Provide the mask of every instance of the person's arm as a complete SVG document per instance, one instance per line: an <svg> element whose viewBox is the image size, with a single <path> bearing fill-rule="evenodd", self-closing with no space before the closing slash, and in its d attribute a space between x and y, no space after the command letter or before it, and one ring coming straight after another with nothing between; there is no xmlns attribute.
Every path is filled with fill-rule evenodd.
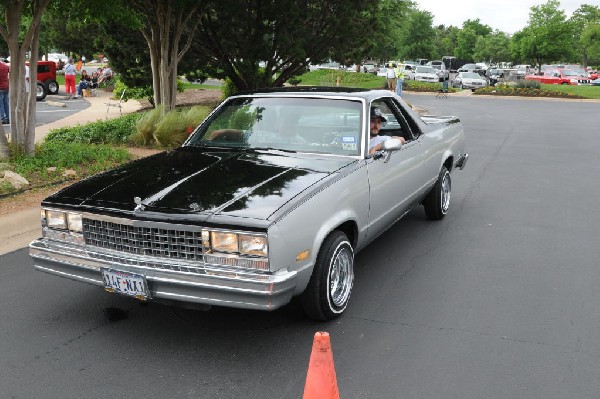
<svg viewBox="0 0 600 399"><path fill-rule="evenodd" d="M207 140L214 141L243 141L244 134L242 130L234 129L218 129L220 130L215 130L210 133Z"/></svg>

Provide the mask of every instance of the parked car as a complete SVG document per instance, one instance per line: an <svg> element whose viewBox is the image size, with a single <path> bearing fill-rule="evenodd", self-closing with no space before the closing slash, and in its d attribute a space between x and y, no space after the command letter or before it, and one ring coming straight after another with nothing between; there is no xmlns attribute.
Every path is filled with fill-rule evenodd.
<svg viewBox="0 0 600 399"><path fill-rule="evenodd" d="M414 80L415 72L415 68L413 65L409 64L405 64L404 66L405 78L403 79L408 80Z"/></svg>
<svg viewBox="0 0 600 399"><path fill-rule="evenodd" d="M563 67L567 69L571 70L575 72L580 76L585 77L587 77L593 80L598 78L598 73L596 72L586 70L583 66L574 64L568 64Z"/></svg>
<svg viewBox="0 0 600 399"><path fill-rule="evenodd" d="M542 75L528 75L524 77L527 80L537 81L543 84L577 85L590 85L591 79L586 76L582 76L578 73L569 69L556 68L554 69L546 69Z"/></svg>
<svg viewBox="0 0 600 399"><path fill-rule="evenodd" d="M600 86L600 78L598 78L596 79L591 81L590 84L593 86Z"/></svg>
<svg viewBox="0 0 600 399"><path fill-rule="evenodd" d="M505 74L503 69L491 68L486 70L486 76L489 80L489 84L493 86L498 83L501 79L504 79L504 74Z"/></svg>
<svg viewBox="0 0 600 399"><path fill-rule="evenodd" d="M438 76L439 82L444 81L449 79L449 72L445 65L442 61L428 61L427 65L432 67L435 69Z"/></svg>
<svg viewBox="0 0 600 399"><path fill-rule="evenodd" d="M467 64L465 64L459 68L457 72L471 72L482 73L484 72L482 68L479 66L475 64L471 63Z"/></svg>
<svg viewBox="0 0 600 399"><path fill-rule="evenodd" d="M362 72L367 73L375 74L375 76L378 72L378 68L376 64L370 63L366 63L362 65L361 70Z"/></svg>
<svg viewBox="0 0 600 399"><path fill-rule="evenodd" d="M414 76L414 80L418 81L427 82L439 82L440 78L436 69L431 66L417 66L415 70Z"/></svg>
<svg viewBox="0 0 600 399"><path fill-rule="evenodd" d="M453 80L452 85L453 87L461 89L472 89L473 91L478 88L486 87L488 84L487 80L478 73L474 72L459 72L456 78Z"/></svg>
<svg viewBox="0 0 600 399"><path fill-rule="evenodd" d="M30 253L37 270L102 287L108 291L145 300L177 301L242 308L273 310L287 303L298 295L307 315L318 320L334 319L347 309L355 280L354 255L420 203L429 219L441 219L448 213L451 199L451 175L467 163L463 126L456 117L420 117L399 97L386 90L308 87L259 91L229 97L199 125L182 147L132 162L124 166L81 181L42 201L42 237L30 243ZM379 134L405 137L406 143L394 138L384 141L384 149L369 156L370 117L375 112L386 119Z"/></svg>
<svg viewBox="0 0 600 399"><path fill-rule="evenodd" d="M53 61L58 69L60 68L60 65L65 65L67 62L69 57L65 54L61 53L50 53L46 56L43 56L43 60L46 61Z"/></svg>
<svg viewBox="0 0 600 399"><path fill-rule="evenodd" d="M38 82L42 82L46 88L47 94L57 94L59 90L59 85L56 78L56 64L52 61L38 61L37 72L37 78Z"/></svg>
<svg viewBox="0 0 600 399"><path fill-rule="evenodd" d="M46 82L52 80L52 72L47 72L47 70L52 70L52 67L47 64L55 65L54 64L53 62L38 61L38 66L37 68L38 72L36 86L36 101L40 101L44 100L49 92ZM55 66L54 67L54 82L56 82ZM58 83L56 83L56 89L58 92ZM29 68L29 62L26 62L27 67ZM10 66L10 62L6 64ZM40 80L45 79L46 81Z"/></svg>

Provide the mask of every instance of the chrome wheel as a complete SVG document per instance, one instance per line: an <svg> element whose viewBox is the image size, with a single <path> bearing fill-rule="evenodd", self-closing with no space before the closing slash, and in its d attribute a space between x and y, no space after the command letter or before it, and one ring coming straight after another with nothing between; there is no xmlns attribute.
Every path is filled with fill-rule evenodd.
<svg viewBox="0 0 600 399"><path fill-rule="evenodd" d="M441 184L441 210L443 214L446 214L449 208L450 203L451 191L451 184L450 173L446 170L443 177Z"/></svg>
<svg viewBox="0 0 600 399"><path fill-rule="evenodd" d="M329 287L329 295L333 306L337 308L345 307L350 295L353 283L353 252L350 245L347 241L341 243L336 250L335 254L331 261L328 285Z"/></svg>
<svg viewBox="0 0 600 399"><path fill-rule="evenodd" d="M353 286L354 276L353 268L354 258L353 248L346 234L335 229L325 239L321 247L308 284L301 298L303 308L307 316L315 320L331 320L340 316L348 306Z"/></svg>

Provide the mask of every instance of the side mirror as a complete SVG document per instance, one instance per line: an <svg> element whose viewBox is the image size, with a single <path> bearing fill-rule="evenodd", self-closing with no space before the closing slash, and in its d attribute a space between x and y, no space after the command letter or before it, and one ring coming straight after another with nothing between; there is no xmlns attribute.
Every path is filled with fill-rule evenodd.
<svg viewBox="0 0 600 399"><path fill-rule="evenodd" d="M382 143L382 146L383 150L388 151L395 151L399 150L402 146L402 144L400 140L395 138L390 138Z"/></svg>

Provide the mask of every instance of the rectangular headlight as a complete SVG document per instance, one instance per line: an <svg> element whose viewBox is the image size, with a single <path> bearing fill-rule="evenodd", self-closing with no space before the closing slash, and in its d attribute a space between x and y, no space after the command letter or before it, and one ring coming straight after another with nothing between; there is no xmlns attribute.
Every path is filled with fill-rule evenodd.
<svg viewBox="0 0 600 399"><path fill-rule="evenodd" d="M66 220L65 213L61 211L50 210L46 210L46 220L48 228L63 229L67 229L67 224Z"/></svg>
<svg viewBox="0 0 600 399"><path fill-rule="evenodd" d="M82 232L82 218L81 214L69 213L67 213L67 220L68 228L70 231L77 232Z"/></svg>
<svg viewBox="0 0 600 399"><path fill-rule="evenodd" d="M238 235L234 233L230 233L211 231L211 246L213 251L224 252L238 252Z"/></svg>
<svg viewBox="0 0 600 399"><path fill-rule="evenodd" d="M268 257L268 249L267 240L265 236L248 235L240 234L239 241L240 253L250 255L254 255L264 257Z"/></svg>

